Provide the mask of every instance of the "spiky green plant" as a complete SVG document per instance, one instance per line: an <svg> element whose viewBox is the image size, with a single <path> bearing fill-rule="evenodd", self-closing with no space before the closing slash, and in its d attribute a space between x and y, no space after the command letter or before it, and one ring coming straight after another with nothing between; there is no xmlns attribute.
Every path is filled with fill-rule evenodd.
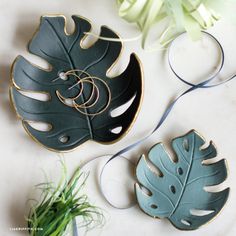
<svg viewBox="0 0 236 236"><path fill-rule="evenodd" d="M103 215L100 209L94 206L89 203L88 198L84 193L80 195L82 188L85 184L88 177L88 174L81 172L79 168L70 180L67 179L67 172L64 163L62 163L63 169L63 174L61 179L56 188L53 183L49 182L43 183L36 186L42 193L41 197L42 199L41 201L32 206L27 220L30 236L63 236L69 230L70 226L75 227L74 221L76 217L80 217L80 225L77 227L85 227L89 229L93 228L102 224L104 219Z"/></svg>

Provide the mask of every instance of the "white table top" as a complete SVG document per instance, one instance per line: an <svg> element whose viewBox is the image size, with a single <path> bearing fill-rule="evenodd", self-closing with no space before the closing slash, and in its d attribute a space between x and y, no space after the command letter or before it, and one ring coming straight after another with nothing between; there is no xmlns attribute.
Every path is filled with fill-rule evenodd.
<svg viewBox="0 0 236 236"><path fill-rule="evenodd" d="M69 15L78 14L90 19L94 24L95 32L99 32L99 27L105 24L112 28L123 37L131 37L139 34L134 26L128 24L118 17L115 1L102 0L98 1L90 0L43 0L39 1L27 0L0 0L0 122L1 126L0 145L0 184L1 188L0 199L0 235L8 236L21 235L27 235L27 232L21 232L9 231L13 227L25 227L24 217L28 211L26 200L33 195L38 197L34 192L34 185L44 181L44 176L42 170L46 171L51 179L57 181L60 175L60 167L58 155L43 148L27 136L9 103L8 92L11 65L18 54L24 55L27 59L33 59L26 51L26 46L38 25L41 15L62 13L69 19L69 26L74 25ZM183 135L193 128L203 135L207 141L213 140L218 149L218 157L227 159L230 172L229 176L224 186L231 186L231 192L229 200L221 214L214 221L198 230L186 233L192 236L203 235L214 236L219 235L232 236L236 234L235 220L236 216L236 189L235 185L236 177L236 150L235 146L236 134L236 81L210 90L199 90L184 98L177 104L165 123L160 130L139 147L125 156L135 161L154 144L162 141L168 144L172 138ZM142 61L145 75L145 94L142 108L137 120L128 135L116 144L108 146L88 142L76 150L64 155L70 175L81 164L96 157L110 153L114 153L132 142L141 138L154 127L170 100L182 92L187 87L176 80L169 68L163 52L150 53L141 49L140 42L125 43L123 56L116 67L125 69L131 52L136 52ZM152 236L156 235L169 236L182 236L185 232L178 231L166 220L153 219L144 214L137 206L127 210L117 210L112 208L104 201L97 187L97 174L105 159L98 159L86 166L85 170L90 170L90 175L85 192L89 195L91 202L104 209L107 220L103 228L90 231L87 235L113 236L118 235ZM213 68L217 60L215 46L204 40L191 46L184 45L180 40L175 48L175 60L178 67L191 81L197 81ZM117 160L111 164L110 175L107 185L110 196L116 203L126 202L129 197L129 193L133 196L133 183L129 173L129 169L125 162ZM215 27L210 30L220 41L225 49L226 57L226 63L221 77L224 79L236 72L236 25L222 20Z"/></svg>

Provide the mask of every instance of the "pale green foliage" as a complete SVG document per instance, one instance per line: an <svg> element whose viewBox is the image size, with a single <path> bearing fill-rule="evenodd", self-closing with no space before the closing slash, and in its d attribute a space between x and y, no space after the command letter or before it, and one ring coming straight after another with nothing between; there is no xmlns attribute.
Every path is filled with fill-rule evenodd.
<svg viewBox="0 0 236 236"><path fill-rule="evenodd" d="M183 32L188 32L192 39L199 39L201 35L201 31L205 30L214 25L215 22L223 15L229 14L229 9L235 9L231 7L236 4L235 0L161 0L116 0L119 7L119 15L129 22L136 23L142 32L143 39L142 44L144 48L149 31L154 25L162 23L164 21L168 22L166 26L156 42L160 43L163 46L167 45L174 38L179 34ZM234 14L233 10L230 14Z"/></svg>

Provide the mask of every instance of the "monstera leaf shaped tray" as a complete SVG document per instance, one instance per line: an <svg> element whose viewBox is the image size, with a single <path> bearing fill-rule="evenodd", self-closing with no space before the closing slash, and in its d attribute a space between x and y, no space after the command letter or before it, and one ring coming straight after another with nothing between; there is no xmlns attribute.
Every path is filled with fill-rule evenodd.
<svg viewBox="0 0 236 236"><path fill-rule="evenodd" d="M147 158L142 156L137 166L136 173L139 183L136 184L136 195L140 207L144 212L153 217L162 218L166 218L177 228L183 230L194 230L211 220L221 211L228 198L229 192L229 188L219 192L208 191L204 188L211 186L219 185L226 179L227 175L226 160L222 160L209 164L205 164L208 160L217 156L216 149L212 143L206 148L201 147L206 143L195 131L191 131L185 136L177 138L172 141L172 145L178 160L174 163L168 155L162 144L155 145L150 151Z"/></svg>
<svg viewBox="0 0 236 236"><path fill-rule="evenodd" d="M86 36L85 32L91 31L91 25L86 19L76 16L72 17L75 24L75 31L71 34L66 33L66 20L64 16L45 16L41 18L41 23L39 29L33 38L29 45L29 52L47 61L50 65L50 70L46 70L34 65L21 56L18 57L13 65L12 72L12 85L10 91L12 101L18 115L22 120L24 128L32 138L50 150L61 151L67 151L75 148L88 140L93 140L104 144L114 142L120 139L129 130L135 119L141 103L142 98L143 78L141 66L139 61L135 54L131 55L129 64L126 70L121 74L113 78L108 77L108 72L112 68L119 57L122 49L122 43L102 40L98 39L90 48L83 48L82 43ZM24 92L43 93L48 95L49 99L45 101L39 100L26 95ZM101 32L101 37L119 38L118 35L106 27L102 27ZM40 122L48 124L50 129L45 131L39 130L32 126L32 122ZM117 115L115 111L130 102L129 106L122 113Z"/></svg>

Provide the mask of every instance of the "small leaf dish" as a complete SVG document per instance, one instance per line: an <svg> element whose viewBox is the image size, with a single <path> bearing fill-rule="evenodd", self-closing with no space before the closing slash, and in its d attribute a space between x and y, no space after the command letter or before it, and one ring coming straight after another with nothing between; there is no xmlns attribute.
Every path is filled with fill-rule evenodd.
<svg viewBox="0 0 236 236"><path fill-rule="evenodd" d="M217 156L216 149L212 142L208 147L202 146L206 143L201 136L194 130L187 134L172 141L172 146L177 157L177 161L172 161L164 147L161 143L154 146L148 153L148 158L142 156L137 166L136 173L138 182L135 186L137 199L139 205L142 210L149 215L156 218L166 218L177 228L181 230L194 230L205 224L217 216L227 201L229 193L229 188L219 191L210 191L204 188L219 185L227 179L227 171L226 162L224 159L209 164L209 160Z"/></svg>

